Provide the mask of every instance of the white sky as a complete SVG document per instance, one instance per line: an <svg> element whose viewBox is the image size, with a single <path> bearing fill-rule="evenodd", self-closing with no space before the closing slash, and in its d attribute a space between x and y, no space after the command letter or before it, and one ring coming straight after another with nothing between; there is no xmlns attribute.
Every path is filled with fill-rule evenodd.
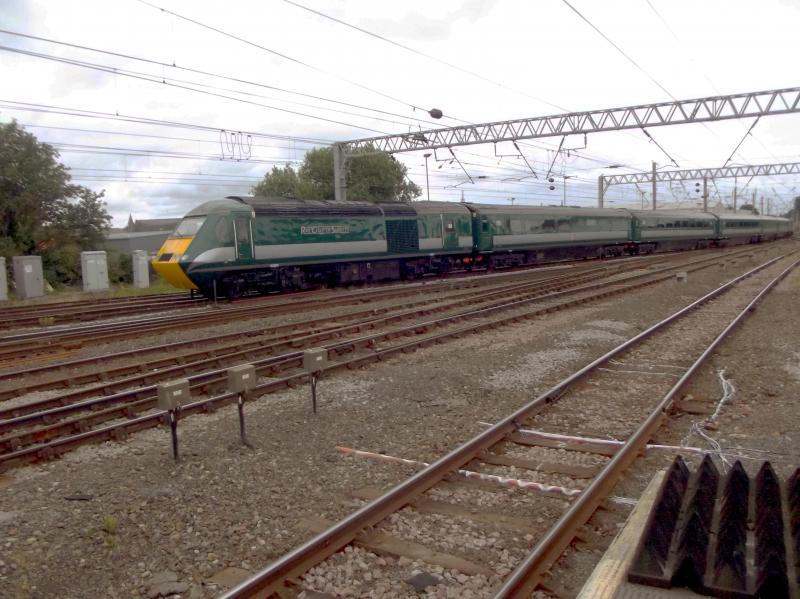
<svg viewBox="0 0 800 599"><path fill-rule="evenodd" d="M203 200L244 193L276 162L301 161L308 142L254 136L249 160L222 160L219 129L319 140L344 140L431 127L431 118L411 106L442 109L446 117L437 123L448 126L670 100L669 96L593 30L561 0L465 0L457 2L350 0L296 0L300 3L480 75L473 76L327 20L281 0L211 2L152 0L153 4L224 31L294 59L283 58L170 15L135 0L0 0L0 28L195 69L357 105L352 107L147 63L0 33L0 45L142 73L170 83L202 88L240 101L5 51L0 51L0 120L16 119L41 139L57 145L76 182L105 192L116 226L123 226L130 212L137 218L179 216ZM572 4L677 99L796 86L800 0L625 0L598 2L571 0ZM567 204L594 205L598 175L649 170L651 160L672 169L671 160L640 131L592 134L585 149L557 155L553 168L555 191L542 180L560 139L528 140L521 148L541 179L516 180L530 173L520 157L496 158L492 145L455 148L456 154L476 183L470 183L457 163L441 150L430 161L430 199L479 201L557 204L562 199L565 174ZM754 119L649 129L651 134L682 168L723 165ZM734 165L799 161L800 114L762 118L731 161ZM13 109L9 101L200 125L207 129L190 129ZM755 178L743 192L770 198L775 212L797 194L796 177ZM637 205L642 197L633 186L617 186L606 195L607 206ZM698 201L692 181L684 186L659 186L659 199ZM425 159L418 153L396 156L409 167L410 178L425 189ZM712 198L730 196L734 181L721 179L710 190ZM564 148L582 148L583 137L567 138ZM339 124L281 111L275 107L327 118ZM497 154L516 154L511 143L497 146ZM616 163L626 168L602 169Z"/></svg>

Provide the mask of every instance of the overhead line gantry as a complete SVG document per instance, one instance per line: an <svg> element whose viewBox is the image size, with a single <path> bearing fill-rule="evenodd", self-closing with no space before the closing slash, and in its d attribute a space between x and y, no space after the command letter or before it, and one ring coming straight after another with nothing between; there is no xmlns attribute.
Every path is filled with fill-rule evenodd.
<svg viewBox="0 0 800 599"><path fill-rule="evenodd" d="M547 116L426 130L354 140L333 144L335 197L339 201L346 201L346 164L348 159L355 156L380 152L391 154L405 152L528 139L646 128L660 126L695 123L800 112L800 87L665 102L624 107L569 113Z"/></svg>
<svg viewBox="0 0 800 599"><path fill-rule="evenodd" d="M759 165L730 166L717 168L700 168L665 171L652 171L606 176L601 174L598 178L598 207L602 207L605 193L611 185L647 183L668 182L672 181L703 180L703 188L704 210L707 209L707 183L709 179L766 176L800 174L800 163L776 163ZM733 206L735 211L736 205L736 188L734 188Z"/></svg>

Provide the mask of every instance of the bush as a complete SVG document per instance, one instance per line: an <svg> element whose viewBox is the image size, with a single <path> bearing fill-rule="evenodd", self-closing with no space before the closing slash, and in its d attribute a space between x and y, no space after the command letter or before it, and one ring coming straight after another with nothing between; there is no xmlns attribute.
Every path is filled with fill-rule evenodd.
<svg viewBox="0 0 800 599"><path fill-rule="evenodd" d="M80 263L80 248L74 244L66 244L64 245L50 249L42 254L42 261L45 280L55 287L64 286L70 286L75 284L81 280Z"/></svg>
<svg viewBox="0 0 800 599"><path fill-rule="evenodd" d="M107 250L107 255L108 273L110 285L127 284L133 283L132 258L131 254L120 252L116 250Z"/></svg>

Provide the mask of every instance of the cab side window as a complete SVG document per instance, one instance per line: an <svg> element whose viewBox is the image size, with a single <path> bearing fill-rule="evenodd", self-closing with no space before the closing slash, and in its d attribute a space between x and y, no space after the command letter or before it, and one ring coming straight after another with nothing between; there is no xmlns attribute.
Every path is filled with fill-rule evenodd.
<svg viewBox="0 0 800 599"><path fill-rule="evenodd" d="M232 223L227 219L223 217L217 223L214 230L216 241L223 247L232 245L233 239Z"/></svg>
<svg viewBox="0 0 800 599"><path fill-rule="evenodd" d="M249 242L250 238L249 221L246 217L236 217L236 232L237 242Z"/></svg>

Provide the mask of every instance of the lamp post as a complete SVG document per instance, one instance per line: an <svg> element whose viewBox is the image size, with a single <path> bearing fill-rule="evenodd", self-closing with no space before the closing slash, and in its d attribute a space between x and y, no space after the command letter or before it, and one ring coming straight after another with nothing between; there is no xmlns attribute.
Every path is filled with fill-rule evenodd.
<svg viewBox="0 0 800 599"><path fill-rule="evenodd" d="M427 197L427 201L430 201L429 179L428 170L428 158L433 154L429 153L425 153L424 156L425 160L426 176L426 185Z"/></svg>

